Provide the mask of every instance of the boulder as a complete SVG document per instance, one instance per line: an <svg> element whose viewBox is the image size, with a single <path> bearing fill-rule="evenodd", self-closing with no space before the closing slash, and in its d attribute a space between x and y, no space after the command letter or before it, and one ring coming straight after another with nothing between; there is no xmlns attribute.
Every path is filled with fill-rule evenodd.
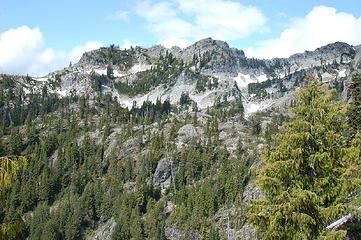
<svg viewBox="0 0 361 240"><path fill-rule="evenodd" d="M170 170L171 166L170 161L169 161L165 158L164 158L159 161L153 177L153 182L154 186L161 186L162 190L163 188L167 188L170 186L171 180L171 174Z"/></svg>

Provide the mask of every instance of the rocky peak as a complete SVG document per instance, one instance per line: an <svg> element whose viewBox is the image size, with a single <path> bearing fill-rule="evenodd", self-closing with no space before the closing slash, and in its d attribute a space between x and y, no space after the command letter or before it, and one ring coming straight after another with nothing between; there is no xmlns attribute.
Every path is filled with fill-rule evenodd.
<svg viewBox="0 0 361 240"><path fill-rule="evenodd" d="M340 42L334 42L336 43L329 44L325 46L318 48L314 51L306 51L303 53L298 53L291 56L290 55L289 61L292 62L299 61L303 59L316 59L324 61L324 63L328 63L332 58L332 61L335 60L340 63L342 60L342 56L345 55L349 56L353 58L355 51L353 47L346 43Z"/></svg>
<svg viewBox="0 0 361 240"><path fill-rule="evenodd" d="M171 47L172 48L167 48L161 45L155 45L147 49L147 55L150 57L158 57L161 55L165 55L167 51L176 57L182 58L185 61L191 61L194 55L201 56L206 53L215 52L219 54L223 54L227 56L231 55L237 57L245 57L244 51L234 48L230 48L226 42L218 40L214 40L211 38L206 38L196 42L190 46L183 49L179 47L175 46Z"/></svg>
<svg viewBox="0 0 361 240"><path fill-rule="evenodd" d="M151 57L159 57L161 55L165 55L168 49L161 45L155 45L147 49L147 54Z"/></svg>
<svg viewBox="0 0 361 240"><path fill-rule="evenodd" d="M239 57L243 57L245 56L243 51L229 47L228 43L218 40L214 40L211 38L205 38L207 39L203 39L184 49L183 54L183 55L187 56L191 56L194 54L202 55L207 52L216 52L221 54L222 53L228 55L236 55Z"/></svg>
<svg viewBox="0 0 361 240"><path fill-rule="evenodd" d="M186 48L185 50L194 49L199 49L203 51L203 50L208 49L213 49L217 48L224 49L228 49L229 47L228 43L225 42L220 40L214 40L211 38L204 38L206 39L202 39L196 42L192 45Z"/></svg>
<svg viewBox="0 0 361 240"><path fill-rule="evenodd" d="M346 43L342 42L335 42L321 47L316 49L314 52L317 54L327 53L332 52L337 52L350 53L354 52L354 48L350 45Z"/></svg>

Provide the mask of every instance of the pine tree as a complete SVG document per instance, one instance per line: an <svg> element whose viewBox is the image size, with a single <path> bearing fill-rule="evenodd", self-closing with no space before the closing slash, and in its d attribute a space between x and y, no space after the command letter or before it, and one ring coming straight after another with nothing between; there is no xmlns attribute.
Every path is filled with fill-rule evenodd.
<svg viewBox="0 0 361 240"><path fill-rule="evenodd" d="M291 110L295 115L293 121L285 125L286 131L277 135L277 145L274 150L267 150L263 155L263 160L266 164L257 174L257 182L265 196L265 200L255 200L250 204L249 221L259 229L264 240L275 239L280 240L287 239L317 239L323 234L326 239L343 239L346 233L342 231L334 232L327 238L328 234L325 230L327 223L349 210L345 206L344 201L355 188L360 184L359 171L356 167L361 163L360 156L360 149L354 146L347 146L347 138L343 135L347 126L345 119L345 109L340 102L332 102L333 91L325 92L325 87L314 81L309 84L307 88L301 91L298 97L298 106Z"/></svg>
<svg viewBox="0 0 361 240"><path fill-rule="evenodd" d="M361 73L357 74L356 74L352 77L352 81L349 87L348 95L351 100L347 113L349 124L354 133L359 130L360 132L361 128Z"/></svg>
<svg viewBox="0 0 361 240"><path fill-rule="evenodd" d="M109 79L113 79L114 77L113 68L111 64L108 64L107 67L107 76Z"/></svg>
<svg viewBox="0 0 361 240"><path fill-rule="evenodd" d="M26 166L27 161L25 157L0 157L0 213L2 216L3 212L4 194L4 190L9 187L12 182L12 180L17 174L20 169ZM0 223L0 239L17 239L21 236L25 226L23 220L18 219L9 223L3 223L1 219Z"/></svg>

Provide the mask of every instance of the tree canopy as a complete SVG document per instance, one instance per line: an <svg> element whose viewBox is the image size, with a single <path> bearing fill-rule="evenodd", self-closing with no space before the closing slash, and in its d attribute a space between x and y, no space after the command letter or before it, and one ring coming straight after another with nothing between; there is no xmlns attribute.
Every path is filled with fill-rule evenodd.
<svg viewBox="0 0 361 240"><path fill-rule="evenodd" d="M294 114L293 120L285 125L285 132L277 134L277 143L275 147L264 152L262 159L266 164L257 173L257 182L265 197L265 200L254 200L249 206L249 219L260 231L264 240L277 239L317 239L321 236L325 239L343 239L346 231L326 232L324 227L332 220L350 210L345 204L351 193L360 185L359 166L361 162L360 155L360 135L356 136L353 142L349 144L345 132L348 127L345 118L346 109L344 103L337 101L333 101L333 91L325 92L326 86L314 80L298 94L298 105L291 110Z"/></svg>
<svg viewBox="0 0 361 240"><path fill-rule="evenodd" d="M25 166L26 162L26 157L0 157L0 201L4 203L4 189L10 186L12 180L20 169ZM16 239L19 235L19 233L23 230L24 226L24 222L20 219L21 220L15 220L11 222L2 224L0 226L0 239ZM0 212L1 214L3 206L0 203Z"/></svg>

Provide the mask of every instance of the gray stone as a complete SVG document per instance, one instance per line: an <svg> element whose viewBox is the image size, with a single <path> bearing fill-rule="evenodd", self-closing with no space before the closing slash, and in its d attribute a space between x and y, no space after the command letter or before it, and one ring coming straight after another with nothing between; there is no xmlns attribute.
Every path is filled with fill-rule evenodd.
<svg viewBox="0 0 361 240"><path fill-rule="evenodd" d="M165 157L158 162L157 167L154 174L153 178L153 182L154 186L161 186L162 189L168 188L170 186L171 180L171 161L166 159ZM174 168L173 171L174 173Z"/></svg>
<svg viewBox="0 0 361 240"><path fill-rule="evenodd" d="M201 239L199 235L195 232L194 231L190 231L187 236L186 235L185 231L178 229L174 227L168 227L170 228L166 228L165 231L166 238L170 240L182 240L186 237L188 238L186 239L192 240L196 240Z"/></svg>
<svg viewBox="0 0 361 240"><path fill-rule="evenodd" d="M114 218L113 217L111 218L105 222L100 223L95 231L91 236L87 236L86 239L89 240L111 240L111 237L117 223L116 223Z"/></svg>
<svg viewBox="0 0 361 240"><path fill-rule="evenodd" d="M264 195L263 197L261 190L258 186L253 183L249 183L245 188L244 190L243 197L243 201L244 203L248 203L252 201L250 200L263 199L264 199Z"/></svg>
<svg viewBox="0 0 361 240"><path fill-rule="evenodd" d="M203 129L199 127L195 127L191 124L186 124L188 125L185 125L178 130L178 139L180 142L184 142L188 141L192 139L201 137L204 133L204 131Z"/></svg>

